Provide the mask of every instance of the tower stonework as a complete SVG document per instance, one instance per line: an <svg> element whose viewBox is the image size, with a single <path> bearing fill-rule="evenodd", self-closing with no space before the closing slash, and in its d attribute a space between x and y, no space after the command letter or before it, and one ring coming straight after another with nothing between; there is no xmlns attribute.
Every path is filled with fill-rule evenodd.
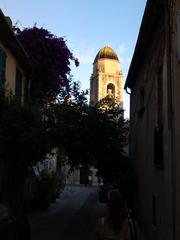
<svg viewBox="0 0 180 240"><path fill-rule="evenodd" d="M113 49L107 46L103 47L105 48L100 49L95 58L93 65L93 72L90 79L90 103L91 105L95 105L98 101L104 98L109 95L113 97L120 106L124 105L123 104L123 76L122 72L120 68L120 62L117 55Z"/></svg>

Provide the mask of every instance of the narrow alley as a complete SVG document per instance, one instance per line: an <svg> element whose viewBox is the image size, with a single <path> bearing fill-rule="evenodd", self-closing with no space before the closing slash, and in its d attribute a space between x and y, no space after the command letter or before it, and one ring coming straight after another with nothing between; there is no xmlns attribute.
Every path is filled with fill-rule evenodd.
<svg viewBox="0 0 180 240"><path fill-rule="evenodd" d="M96 217L104 215L105 211L105 205L98 202L97 195L97 187L90 187L78 186L74 185L74 186L69 185L65 187L65 188L59 199L55 200L57 201L51 205L48 210L40 213L34 213L29 215L29 217L31 228L32 240L85 240L83 239L89 240L94 239Z"/></svg>

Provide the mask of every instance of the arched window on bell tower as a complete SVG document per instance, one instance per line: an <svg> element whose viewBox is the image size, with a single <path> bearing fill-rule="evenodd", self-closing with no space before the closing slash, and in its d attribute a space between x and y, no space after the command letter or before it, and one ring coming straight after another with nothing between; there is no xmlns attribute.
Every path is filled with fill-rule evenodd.
<svg viewBox="0 0 180 240"><path fill-rule="evenodd" d="M110 83L107 85L107 94L108 96L112 96L115 97L115 88L114 84Z"/></svg>

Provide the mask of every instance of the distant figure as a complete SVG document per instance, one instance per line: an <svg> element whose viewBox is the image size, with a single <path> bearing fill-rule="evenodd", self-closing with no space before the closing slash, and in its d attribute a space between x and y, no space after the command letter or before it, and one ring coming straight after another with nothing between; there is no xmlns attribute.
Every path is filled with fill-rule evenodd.
<svg viewBox="0 0 180 240"><path fill-rule="evenodd" d="M103 184L102 178L98 177L98 185L100 186L104 185Z"/></svg>
<svg viewBox="0 0 180 240"><path fill-rule="evenodd" d="M92 186L92 175L89 175L88 178L89 185Z"/></svg>
<svg viewBox="0 0 180 240"><path fill-rule="evenodd" d="M31 232L28 216L25 214L23 215L19 218L18 225L18 240L31 240Z"/></svg>
<svg viewBox="0 0 180 240"><path fill-rule="evenodd" d="M8 209L3 202L2 195L0 192L0 222L5 221L9 219L9 216Z"/></svg>
<svg viewBox="0 0 180 240"><path fill-rule="evenodd" d="M128 225L127 207L126 202L124 198L118 190L113 190L108 193L107 212L107 216L99 218L97 221L96 226L96 239L99 240L130 240L130 235Z"/></svg>

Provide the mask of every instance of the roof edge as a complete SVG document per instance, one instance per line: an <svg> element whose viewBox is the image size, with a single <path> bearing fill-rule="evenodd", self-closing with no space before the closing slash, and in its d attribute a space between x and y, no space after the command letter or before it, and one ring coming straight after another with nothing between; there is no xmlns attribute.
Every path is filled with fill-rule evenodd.
<svg viewBox="0 0 180 240"><path fill-rule="evenodd" d="M142 62L143 64L144 57L148 50L151 43L152 36L155 31L156 31L158 24L160 18L163 13L162 8L163 4L163 0L148 0L146 4L145 10L143 16L141 23L139 32L133 55L129 69L125 84L124 89L131 88L134 83L134 76L136 72L140 69Z"/></svg>
<svg viewBox="0 0 180 240"><path fill-rule="evenodd" d="M27 68L25 61L27 60L29 56L28 55L26 51L17 37L13 31L6 17L0 8L0 20L3 22L1 22L7 30L7 34L9 35L9 38L5 37L2 36L1 40L3 44L5 47L9 47L14 55L21 64L26 68Z"/></svg>

